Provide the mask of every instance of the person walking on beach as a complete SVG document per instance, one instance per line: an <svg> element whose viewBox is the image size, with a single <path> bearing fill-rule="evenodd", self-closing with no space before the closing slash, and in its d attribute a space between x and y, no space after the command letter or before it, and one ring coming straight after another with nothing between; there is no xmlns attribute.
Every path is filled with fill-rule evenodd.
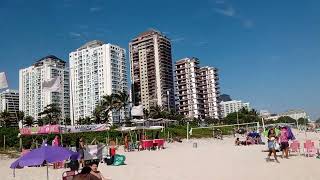
<svg viewBox="0 0 320 180"><path fill-rule="evenodd" d="M277 139L275 131L273 128L271 128L268 133L268 150L269 148L268 152L269 151L267 159L267 161L270 161L270 157L272 154L273 152L275 160L278 164L279 162L277 158L276 151L276 137Z"/></svg>
<svg viewBox="0 0 320 180"><path fill-rule="evenodd" d="M83 168L84 166L84 158L85 144L84 140L81 136L81 138L78 138L76 142L76 149L80 156L80 163L82 166Z"/></svg>
<svg viewBox="0 0 320 180"><path fill-rule="evenodd" d="M280 140L280 145L282 152L282 159L284 156L287 160L288 158L289 147L288 138L288 131L286 127L282 127L281 129Z"/></svg>

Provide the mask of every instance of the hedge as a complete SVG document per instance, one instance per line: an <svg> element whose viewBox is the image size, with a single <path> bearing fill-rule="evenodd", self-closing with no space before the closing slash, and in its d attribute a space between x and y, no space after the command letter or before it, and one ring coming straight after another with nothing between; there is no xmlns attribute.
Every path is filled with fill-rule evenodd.
<svg viewBox="0 0 320 180"><path fill-rule="evenodd" d="M68 134L63 134L62 136L63 144L69 146L75 146L75 142L77 138L83 137L88 144L92 142L95 138L99 143L105 143L108 136L110 140L116 141L117 138L119 144L122 144L125 133L118 132L112 129L113 130L101 132L91 132ZM18 128L5 128L1 127L0 130L0 148L4 147L3 146L3 136L6 135L6 147L14 148L14 149L18 150L20 145L19 144L19 140L18 135L19 131ZM161 138L168 138L168 132L170 132L170 138L178 137L181 138L186 138L187 134L187 125L180 125L176 126L172 126L167 128L159 134ZM23 143L23 148L30 148L32 144L35 145L36 140L40 146L44 137L47 139L50 145L55 136L56 135L50 134L52 135L44 135L24 136L22 137ZM193 130L192 136L188 136L191 138L209 138L213 136L212 129L208 128L204 128L206 129L201 129ZM219 128L225 136L232 133L232 127L225 127ZM156 133L153 131L147 131L146 134L149 137L154 137ZM136 133L132 132L131 134L134 141L136 140ZM197 127L193 125L192 127Z"/></svg>

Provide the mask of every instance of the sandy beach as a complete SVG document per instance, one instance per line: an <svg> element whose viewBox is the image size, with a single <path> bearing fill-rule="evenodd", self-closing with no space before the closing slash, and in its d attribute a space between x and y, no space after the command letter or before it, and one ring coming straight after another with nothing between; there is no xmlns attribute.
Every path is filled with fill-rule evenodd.
<svg viewBox="0 0 320 180"><path fill-rule="evenodd" d="M291 156L290 159L283 159L279 158L280 163L272 162L266 162L267 153L261 151L267 148L266 145L240 146L234 146L234 138L229 137L222 140L207 139L195 140L190 140L189 142L166 144L167 148L163 150L155 151L129 152L125 153L121 151L118 153L126 155L126 165L117 167L107 166L104 164L100 164L99 169L104 175L110 177L114 180L135 180L139 179L150 180L210 180L214 179L221 180L227 180L244 179L249 180L266 179L297 180L318 180L320 177L320 160L313 157L308 158L303 156ZM12 159L1 159L1 164L0 171L2 179L9 180L42 180L46 179L46 168L26 168L16 170L16 178L13 177L13 172L9 167L14 160ZM62 180L61 176L64 169L60 170L49 169L50 180ZM307 138L315 141L318 148L320 134L312 133L308 133ZM301 142L305 140L306 136L304 133L296 134L297 139ZM198 148L193 148L194 141L198 144Z"/></svg>

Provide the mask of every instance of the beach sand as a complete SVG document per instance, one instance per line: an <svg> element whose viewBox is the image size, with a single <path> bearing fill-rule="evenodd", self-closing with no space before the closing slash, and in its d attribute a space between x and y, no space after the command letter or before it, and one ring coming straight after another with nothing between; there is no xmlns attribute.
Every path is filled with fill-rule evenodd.
<svg viewBox="0 0 320 180"><path fill-rule="evenodd" d="M240 146L234 146L234 138L229 137L222 140L207 139L195 140L189 140L189 142L166 144L167 148L163 150L155 151L150 151L119 153L127 156L126 165L117 167L107 166L104 164L100 164L99 169L105 176L110 177L114 180L214 180L236 180L278 179L285 180L320 180L320 160L313 157L308 158L303 156L291 156L290 159L283 159L279 158L280 163L272 162L266 162L267 153L261 151L267 149L266 145ZM13 178L13 172L9 167L14 160L12 159L0 159L1 163L0 172L1 179L8 180L14 179L17 180L46 180L46 168L32 168L16 169L16 178ZM50 180L61 180L63 170L54 170L49 168ZM320 134L312 133L308 133L307 138L315 141L318 148ZM305 133L296 134L297 139L301 142L306 139ZM192 148L195 141L199 147Z"/></svg>

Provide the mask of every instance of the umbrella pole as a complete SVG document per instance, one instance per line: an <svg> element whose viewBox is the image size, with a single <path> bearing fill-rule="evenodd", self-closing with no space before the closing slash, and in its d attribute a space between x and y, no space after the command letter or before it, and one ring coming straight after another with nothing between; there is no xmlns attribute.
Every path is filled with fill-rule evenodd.
<svg viewBox="0 0 320 180"><path fill-rule="evenodd" d="M47 164L47 180L49 180L49 176L48 167L48 162Z"/></svg>

